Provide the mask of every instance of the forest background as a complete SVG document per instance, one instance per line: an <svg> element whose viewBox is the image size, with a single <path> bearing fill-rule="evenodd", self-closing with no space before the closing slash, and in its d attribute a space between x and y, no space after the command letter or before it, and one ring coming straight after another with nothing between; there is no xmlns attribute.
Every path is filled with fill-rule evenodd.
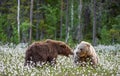
<svg viewBox="0 0 120 76"><path fill-rule="evenodd" d="M77 43L78 43L83 40L93 43L93 45L102 44L113 44L120 43L120 0L1 0L0 3L0 42L3 43L12 43L10 42L17 43L23 42L25 43L30 42L43 40L48 38L51 39L61 40L66 42Z"/></svg>

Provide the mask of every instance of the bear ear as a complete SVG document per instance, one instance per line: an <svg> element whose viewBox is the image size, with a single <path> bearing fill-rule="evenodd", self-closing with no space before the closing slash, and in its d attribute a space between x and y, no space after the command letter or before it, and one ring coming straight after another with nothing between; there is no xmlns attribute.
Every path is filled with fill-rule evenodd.
<svg viewBox="0 0 120 76"><path fill-rule="evenodd" d="M63 44L60 44L60 47L65 48L67 47Z"/></svg>
<svg viewBox="0 0 120 76"><path fill-rule="evenodd" d="M89 47L92 45L90 43L85 41L82 41L80 42L88 46Z"/></svg>
<svg viewBox="0 0 120 76"><path fill-rule="evenodd" d="M49 43L51 40L52 39L46 39L45 42Z"/></svg>
<svg viewBox="0 0 120 76"><path fill-rule="evenodd" d="M90 44L86 44L88 48L89 46L90 48Z"/></svg>

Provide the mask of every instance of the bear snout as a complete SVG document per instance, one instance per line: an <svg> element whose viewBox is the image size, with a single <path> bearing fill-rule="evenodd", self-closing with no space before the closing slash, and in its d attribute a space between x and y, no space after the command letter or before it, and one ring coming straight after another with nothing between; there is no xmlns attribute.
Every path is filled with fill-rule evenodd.
<svg viewBox="0 0 120 76"><path fill-rule="evenodd" d="M77 50L76 55L79 55L81 53L78 51Z"/></svg>

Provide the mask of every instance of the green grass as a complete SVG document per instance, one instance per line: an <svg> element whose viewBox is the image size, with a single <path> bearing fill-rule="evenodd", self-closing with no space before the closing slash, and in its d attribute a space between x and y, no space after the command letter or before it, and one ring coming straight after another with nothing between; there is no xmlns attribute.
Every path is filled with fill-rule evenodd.
<svg viewBox="0 0 120 76"><path fill-rule="evenodd" d="M24 59L26 47L22 47L21 49L21 46L11 47L2 45L1 47L0 45L0 76L120 76L120 49L115 46L115 49L112 49L110 46L108 51L105 47L95 47L95 49L96 49L100 59L99 60L99 66L95 69L94 70L91 66L85 67L75 66L73 62L73 58L71 55L70 58L69 58L62 56L58 56L57 61L57 62L56 66L52 67L48 65L44 65L43 67L24 67ZM112 50L109 49L111 48ZM117 49L119 50L116 50Z"/></svg>

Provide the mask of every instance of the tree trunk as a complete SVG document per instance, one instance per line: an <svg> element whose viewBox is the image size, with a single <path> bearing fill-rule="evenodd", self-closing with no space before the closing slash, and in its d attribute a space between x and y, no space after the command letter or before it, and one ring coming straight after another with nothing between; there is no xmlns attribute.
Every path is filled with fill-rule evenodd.
<svg viewBox="0 0 120 76"><path fill-rule="evenodd" d="M44 29L40 28L40 37L39 35L40 39L40 40L44 38ZM45 18L45 12L44 11L40 13L40 20L43 20L44 22ZM42 5L45 5L45 0L40 0L40 7L42 7Z"/></svg>
<svg viewBox="0 0 120 76"><path fill-rule="evenodd" d="M96 22L97 20L96 24L97 26L96 28L97 32L96 30L97 34L96 32L96 38L99 39L100 39L100 36L102 24L102 15L103 9L103 5L100 0L99 2L96 3L98 4L96 8L97 8L97 12L96 10L97 14L97 18ZM96 45L98 41L96 39Z"/></svg>
<svg viewBox="0 0 120 76"><path fill-rule="evenodd" d="M67 43L69 38L69 31L70 29L68 25L68 0L66 0L66 38L65 42Z"/></svg>
<svg viewBox="0 0 120 76"><path fill-rule="evenodd" d="M32 22L33 10L33 0L31 0L30 13L30 37L29 41L31 44L32 40Z"/></svg>
<svg viewBox="0 0 120 76"><path fill-rule="evenodd" d="M20 42L20 0L18 0L18 4L17 11L17 18L18 30L18 42Z"/></svg>
<svg viewBox="0 0 120 76"><path fill-rule="evenodd" d="M96 22L97 18L96 13L96 0L93 0L92 4L93 2L93 41L92 39L93 42L94 47L97 43L96 42Z"/></svg>
<svg viewBox="0 0 120 76"><path fill-rule="evenodd" d="M74 0L71 0L71 28L73 28L73 24L74 16L74 12L73 8L74 4Z"/></svg>
<svg viewBox="0 0 120 76"><path fill-rule="evenodd" d="M36 40L40 39L39 38L39 29L40 17L39 18L40 13L38 13L40 12L36 13L36 17L37 21L36 26ZM37 0L37 11L39 11L39 0Z"/></svg>
<svg viewBox="0 0 120 76"><path fill-rule="evenodd" d="M79 0L80 4L79 2L78 12L79 24L77 28L77 39L79 42L83 39L83 35L82 30L83 29L82 26L82 17L81 19L82 12L82 8L83 4L82 6L82 0Z"/></svg>
<svg viewBox="0 0 120 76"><path fill-rule="evenodd" d="M91 24L91 20L92 22L91 16L90 3L84 3L83 10L81 11L83 11L82 15L83 21L84 26L83 27L83 31L84 37L85 39L88 34L88 31L90 33L92 31L92 27L90 26ZM93 36L89 36L89 38L91 37ZM88 38L87 37L87 39L88 39Z"/></svg>
<svg viewBox="0 0 120 76"><path fill-rule="evenodd" d="M60 39L62 39L62 29L63 17L63 0L61 0L61 10L60 23Z"/></svg>

